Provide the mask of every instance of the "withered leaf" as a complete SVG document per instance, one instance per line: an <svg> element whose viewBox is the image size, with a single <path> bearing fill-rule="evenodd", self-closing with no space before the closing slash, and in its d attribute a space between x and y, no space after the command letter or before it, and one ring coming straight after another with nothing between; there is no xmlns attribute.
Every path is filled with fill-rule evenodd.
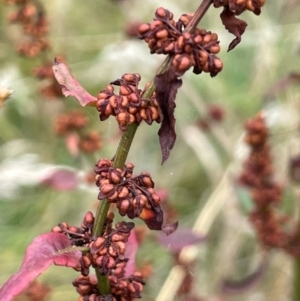
<svg viewBox="0 0 300 301"><path fill-rule="evenodd" d="M171 67L162 74L156 75L155 79L156 93L156 99L157 99L162 117L162 121L161 126L158 133L159 137L162 154L162 164L168 159L170 152L174 145L176 139L175 126L174 110L176 106L175 101L176 96L178 88L182 85L182 80L177 78L175 71Z"/></svg>
<svg viewBox="0 0 300 301"><path fill-rule="evenodd" d="M75 97L81 106L95 106L96 102L97 102L97 98L88 93L73 76L70 71L68 67L63 62L59 62L55 57L54 62L53 67L52 67L54 75L57 81L61 87L62 88L62 92L66 97L71 96Z"/></svg>
<svg viewBox="0 0 300 301"><path fill-rule="evenodd" d="M240 43L242 34L243 34L247 26L246 22L240 19L236 18L234 12L230 11L229 7L225 6L221 14L220 15L222 22L226 29L231 33L237 37L229 44L228 51L229 51L233 49Z"/></svg>
<svg viewBox="0 0 300 301"><path fill-rule="evenodd" d="M149 229L154 230L162 230L163 216L163 212L160 206L156 206L150 209L144 208L139 216L139 218L140 218L145 222Z"/></svg>
<svg viewBox="0 0 300 301"><path fill-rule="evenodd" d="M261 11L261 5L259 1L260 0L252 0L252 3L254 7L254 9L253 13L257 15L260 15Z"/></svg>

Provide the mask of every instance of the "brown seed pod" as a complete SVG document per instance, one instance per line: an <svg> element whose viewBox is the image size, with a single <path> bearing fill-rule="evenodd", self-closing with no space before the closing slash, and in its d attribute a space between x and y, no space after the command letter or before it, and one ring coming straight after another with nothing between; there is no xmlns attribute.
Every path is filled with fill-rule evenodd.
<svg viewBox="0 0 300 301"><path fill-rule="evenodd" d="M219 53L220 49L220 45L219 44L216 44L212 45L209 49L210 53L215 54Z"/></svg>
<svg viewBox="0 0 300 301"><path fill-rule="evenodd" d="M119 211L120 215L122 216L126 215L126 214L130 207L131 203L128 199L125 199L121 201L117 203L117 204Z"/></svg>
<svg viewBox="0 0 300 301"><path fill-rule="evenodd" d="M57 226L52 227L51 232L62 233L63 232L61 227L57 225Z"/></svg>
<svg viewBox="0 0 300 301"><path fill-rule="evenodd" d="M150 29L150 24L148 23L144 23L140 25L138 29L138 33L142 35L149 31Z"/></svg>
<svg viewBox="0 0 300 301"><path fill-rule="evenodd" d="M157 8L155 12L155 16L158 18L165 18L167 16L168 10L165 9L161 7Z"/></svg>
<svg viewBox="0 0 300 301"><path fill-rule="evenodd" d="M157 39L161 39L163 40L167 38L168 37L168 33L167 29L162 29L158 31L157 31L155 35Z"/></svg>
<svg viewBox="0 0 300 301"><path fill-rule="evenodd" d="M102 237L98 237L94 242L94 247L98 249L101 248L104 244L105 243L105 239Z"/></svg>
<svg viewBox="0 0 300 301"><path fill-rule="evenodd" d="M116 265L115 259L113 257L109 256L107 265L106 265L108 269L111 269L115 267Z"/></svg>
<svg viewBox="0 0 300 301"><path fill-rule="evenodd" d="M110 245L108 248L108 252L110 256L115 257L117 257L117 251Z"/></svg>
<svg viewBox="0 0 300 301"><path fill-rule="evenodd" d="M84 219L84 223L88 225L92 225L94 222L94 218L95 220L93 213L90 211L88 211L85 215Z"/></svg>
<svg viewBox="0 0 300 301"><path fill-rule="evenodd" d="M116 187L112 184L105 184L101 186L100 191L101 191L103 195L107 195L113 192L115 188Z"/></svg>

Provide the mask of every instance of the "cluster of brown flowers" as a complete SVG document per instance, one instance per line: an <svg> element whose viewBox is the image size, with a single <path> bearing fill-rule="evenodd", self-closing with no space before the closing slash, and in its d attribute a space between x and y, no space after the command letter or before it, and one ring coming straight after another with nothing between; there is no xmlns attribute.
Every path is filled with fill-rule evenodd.
<svg viewBox="0 0 300 301"><path fill-rule="evenodd" d="M53 63L47 62L42 65L35 68L34 68L33 72L34 76L40 80L42 80L46 81L46 83L40 90L41 93L44 97L49 98L54 98L61 97L62 95L61 88L60 86L55 79L53 75L52 67Z"/></svg>
<svg viewBox="0 0 300 301"><path fill-rule="evenodd" d="M172 13L161 7L156 10L154 21L150 23L141 24L139 28L139 38L144 40L148 43L151 53L164 54L172 55L172 64L179 75L181 75L191 67L193 67L193 71L196 75L202 72L208 72L212 76L217 75L222 69L223 65L220 59L215 56L220 50L220 48L217 34L201 29L196 28L193 33L185 32L184 29L189 23L193 15L183 14L176 23L174 20Z"/></svg>
<svg viewBox="0 0 300 301"><path fill-rule="evenodd" d="M259 15L261 11L261 7L265 4L265 0L214 0L213 3L215 7L219 7L228 6L230 10L234 12L237 15L241 14L243 11L248 10L253 12L257 15Z"/></svg>
<svg viewBox="0 0 300 301"><path fill-rule="evenodd" d="M157 102L154 95L146 100L143 96L147 88L147 84L144 90L138 89L138 84L141 78L139 74L135 73L136 74L125 74L119 79L113 82L97 95L98 100L96 104L97 109L100 113L100 121L106 120L110 115L115 116L121 130L125 130L129 124L135 123L139 123L143 120L148 124L152 124L153 121L160 122L160 116ZM114 94L114 85L119 86L119 95Z"/></svg>
<svg viewBox="0 0 300 301"><path fill-rule="evenodd" d="M22 27L23 33L23 37L17 48L18 53L29 58L37 57L46 51L49 51L50 47L50 43L47 36L49 28L43 4L36 0L5 0L9 4L13 4L17 5L17 11L12 13L9 17L9 21L12 23L19 23ZM62 96L61 88L53 76L52 67L52 62L46 61L40 66L36 67L33 71L34 76L40 80L44 81L40 91L43 96L47 98L56 98Z"/></svg>
<svg viewBox="0 0 300 301"><path fill-rule="evenodd" d="M72 133L78 133L78 148L82 151L86 153L92 153L102 148L102 143L99 134L95 131L91 131L89 132L83 131L86 127L88 123L87 117L80 111L72 111L72 112L64 114L59 115L56 120L55 125L55 131L58 135L63 136L67 136Z"/></svg>
<svg viewBox="0 0 300 301"><path fill-rule="evenodd" d="M16 23L20 23L22 25L23 31L25 38L17 47L17 51L21 54L28 57L34 57L48 49L50 45L47 39L48 29L48 22L45 16L44 10L39 2L35 1L21 1L17 0L15 1L9 0L8 3L18 4L18 10L10 15L9 18L10 22Z"/></svg>
<svg viewBox="0 0 300 301"><path fill-rule="evenodd" d="M207 111L206 115L202 117L197 121L197 125L204 131L210 130L210 126L214 123L219 123L223 121L225 117L225 113L224 109L221 106L217 105L211 105L207 107Z"/></svg>
<svg viewBox="0 0 300 301"><path fill-rule="evenodd" d="M129 276L125 276L125 269L128 258L125 257L126 244L131 231L134 227L134 223L120 222L116 223L115 227L112 226L114 216L113 212L109 212L106 218L104 228L103 235L99 237L93 237L92 232L95 219L91 212L87 212L80 227L70 226L64 222L52 228L52 232L63 233L69 237L73 245L80 246L85 246L89 251L83 253L81 260L81 275L72 282L76 288L78 293L82 296L79 300L99 301L110 300L116 300L129 301L135 298L139 298L144 284L141 273L136 272ZM91 266L95 269L102 275L107 275L111 288L111 295L107 296L101 296L98 285L96 276L89 276L89 270Z"/></svg>
<svg viewBox="0 0 300 301"><path fill-rule="evenodd" d="M100 159L95 167L96 179L96 184L99 188L99 193L98 198L101 200L106 198L108 202L115 203L121 216L127 216L132 219L136 217L139 217L144 220L150 229L160 229L163 221L163 215L160 205L161 199L154 189L154 184L149 173L144 172L137 176L133 176L134 165L131 163L126 163L123 169L113 168L113 161L106 159Z"/></svg>
<svg viewBox="0 0 300 301"><path fill-rule="evenodd" d="M299 240L300 234L298 228L289 217L279 214L276 209L282 200L282 187L274 180L272 162L270 152L270 148L268 144L268 130L264 118L262 114L258 114L254 119L250 120L246 123L246 134L245 141L251 147L251 152L249 157L244 164L244 170L240 176L240 182L250 188L252 199L255 204L255 208L250 215L250 219L262 244L267 247L279 248L283 249L293 256L300 256L300 249Z"/></svg>

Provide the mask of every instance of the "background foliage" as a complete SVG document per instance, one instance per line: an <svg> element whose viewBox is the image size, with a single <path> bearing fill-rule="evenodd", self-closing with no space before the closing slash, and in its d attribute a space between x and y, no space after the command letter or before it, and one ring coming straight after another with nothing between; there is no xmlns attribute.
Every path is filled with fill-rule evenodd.
<svg viewBox="0 0 300 301"><path fill-rule="evenodd" d="M141 124L128 159L136 164L136 172L148 170L152 175L157 187L167 189L170 202L178 212L180 227L184 228L191 227L204 208L205 216L203 234L208 234L206 242L200 245L196 267L191 271L195 280L195 291L211 300L221 297L225 300L288 300L291 276L290 258L274 250L268 260L268 267L260 282L241 294L222 294L219 286L224 277L239 279L249 274L260 263L262 251L256 243L255 236L247 221L246 198L236 193L234 181L246 153L242 142L243 122L263 108L271 128L274 161L278 170L277 176L284 184L288 184L287 167L289 156L298 152L299 134L297 130L300 88L296 85L267 99L263 97L272 83L293 71L300 72L299 3L290 1L267 1L260 17L245 13L242 17L249 23L240 45L230 53L225 52L232 37L222 26L219 16L220 10L211 8L200 26L219 34L222 49L219 57L224 61L224 70L213 80L208 74L196 76L190 72L183 77L183 86L178 92L176 113L178 138L168 161L162 167L157 135L158 125ZM52 226L62 221L68 221L71 225L80 223L85 211L96 208L97 189L83 184L74 191L58 192L36 184L44 169L53 165L67 165L79 171L90 171L100 157L112 157L117 147L119 131L113 119L100 123L96 110L92 108L84 109L91 121L92 127L101 133L104 146L97 156L73 158L66 149L63 139L56 136L53 129L55 117L60 113L79 106L73 99L47 101L37 92L40 84L32 75L32 69L40 63L40 59L27 59L18 55L13 49L20 38L20 27L8 24L7 17L14 7L2 4L0 8L1 20L0 43L0 86L15 90L13 95L0 110L0 259L1 271L0 280L1 284L19 267L26 247L36 235L49 231ZM149 55L148 47L141 41L128 38L125 33L126 24L135 21L150 21L157 6L162 6L172 11L176 17L183 13L193 11L198 7L198 1L159 1L139 0L78 2L53 0L44 2L50 23L50 37L53 57L59 53L65 56L74 75L90 93L96 95L109 82L128 72L141 73L143 84L150 80L163 58ZM154 273L148 281L143 300L154 300L173 264L169 251L158 245L152 234L147 237L138 254L138 266L147 261L153 265ZM55 287L50 300L76 300L77 295L70 283L76 275L72 270L53 267L42 276L41 280ZM221 105L225 112L225 120L220 124L213 124L211 132L203 132L197 124L199 118L207 115L207 107L211 104ZM297 214L295 202L298 195L298 188L293 186L287 193L283 210ZM225 173L227 178L225 185L221 180Z"/></svg>

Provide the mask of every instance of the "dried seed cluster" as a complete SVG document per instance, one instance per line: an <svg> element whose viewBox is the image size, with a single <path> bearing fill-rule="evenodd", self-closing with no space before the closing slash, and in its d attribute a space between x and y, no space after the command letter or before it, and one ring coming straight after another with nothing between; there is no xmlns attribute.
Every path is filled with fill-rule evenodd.
<svg viewBox="0 0 300 301"><path fill-rule="evenodd" d="M55 132L59 135L65 135L69 133L69 132L76 131L80 130L87 126L88 122L88 120L86 116L81 112L83 111L72 111L72 112L64 114L59 115L56 120L55 125Z"/></svg>
<svg viewBox="0 0 300 301"><path fill-rule="evenodd" d="M78 300L81 301L131 301L137 298L141 298L140 294L143 288L144 283L141 275L139 272L135 272L134 274L128 277L124 277L121 279L115 279L114 276L107 276L110 282L112 295L101 296L98 287L97 277L80 276L75 280L73 281L73 285L76 287L77 291L81 296Z"/></svg>
<svg viewBox="0 0 300 301"><path fill-rule="evenodd" d="M274 179L272 162L268 140L268 131L263 115L259 113L254 119L250 120L246 123L246 131L245 141L251 147L251 152L249 157L244 164L244 169L239 179L241 183L249 187L255 206L254 210L251 212L250 219L262 244L269 248L279 248L283 249L291 255L296 256L300 256L300 250L299 237L300 239L299 227L288 217L284 215L280 215L276 210L282 199L282 187ZM286 229L292 229L289 231Z"/></svg>
<svg viewBox="0 0 300 301"><path fill-rule="evenodd" d="M64 222L61 223L51 229L52 232L63 233L67 235L73 245L79 246L83 246L88 244L91 242L92 238L92 231L94 223L95 218L92 212L88 211L85 215L80 227L70 226L68 223Z"/></svg>
<svg viewBox="0 0 300 301"><path fill-rule="evenodd" d="M19 53L28 57L34 57L48 49L50 45L47 39L48 29L48 22L41 4L35 1L26 1L6 1L11 4L13 3L18 5L18 10L10 15L9 20L14 23L18 23L22 24L23 32L25 35L25 39L17 46L17 50Z"/></svg>
<svg viewBox="0 0 300 301"><path fill-rule="evenodd" d="M88 120L86 116L80 111L72 111L72 112L64 114L59 115L56 120L55 125L55 131L58 135L63 136L67 136L75 132L78 134L76 143L77 143L76 147L82 151L86 153L93 153L102 148L102 143L101 139L99 135L96 131L87 131L86 127L88 124Z"/></svg>
<svg viewBox="0 0 300 301"><path fill-rule="evenodd" d="M154 213L161 212L159 195L154 191L154 184L149 173L145 172L142 173L138 176L133 176L134 165L131 163L126 163L123 169L113 168L113 161L106 159L100 159L95 168L96 178L96 184L99 188L99 193L98 197L100 201L105 198L112 203L116 203L118 209L121 216L127 215L130 218L141 217L143 214L152 212Z"/></svg>
<svg viewBox="0 0 300 301"><path fill-rule="evenodd" d="M248 10L253 12L254 14L259 15L261 11L261 7L265 4L265 0L214 0L214 3L213 1L215 7L228 6L231 11L235 12L236 16L242 13L243 11Z"/></svg>
<svg viewBox="0 0 300 301"><path fill-rule="evenodd" d="M137 272L127 277L125 275L125 269L128 258L125 257L126 244L131 231L134 227L134 223L130 222L120 222L116 223L115 227L112 226L114 216L113 212L109 212L105 220L103 236L97 237L93 237L92 232L95 218L92 212L87 212L80 227L70 226L64 222L52 228L53 232L63 233L69 237L73 245L87 247L89 251L82 254L81 263L81 274L73 283L81 297L80 300L96 301L119 300L130 301L135 298L139 298L142 291L144 283L141 274ZM111 286L111 295L107 296L101 296L97 284L97 280L94 276L89 277L89 271L91 266L103 275L107 275Z"/></svg>
<svg viewBox="0 0 300 301"><path fill-rule="evenodd" d="M179 75L181 75L191 67L193 67L193 71L196 75L202 72L208 72L212 76L217 75L222 69L223 65L221 60L215 56L220 50L220 48L217 34L201 29L196 28L193 34L188 32L184 32L184 28L188 25L193 15L183 14L176 23L174 20L172 13L161 7L156 10L154 21L151 23L145 23L140 25L139 30L139 38L145 40L148 44L151 53L164 54L172 55L172 64Z"/></svg>
<svg viewBox="0 0 300 301"><path fill-rule="evenodd" d="M121 130L126 130L127 126L135 122L139 124L143 120L148 124L152 124L153 121L160 122L160 116L157 102L155 98L155 94L150 98L145 99L143 96L146 90L147 84L143 91L138 88L138 84L141 78L139 74L135 73L136 74L124 74L121 78L111 83L97 95L98 100L96 104L97 109L100 113L100 121L106 120L110 115L115 116ZM119 95L115 94L113 85L119 86Z"/></svg>
<svg viewBox="0 0 300 301"><path fill-rule="evenodd" d="M52 67L53 63L51 62L46 62L40 66L36 67L33 71L34 76L40 80L45 80L46 83L43 86L40 90L41 93L44 97L49 98L57 98L62 96L62 93L61 88L57 81L55 79L53 74Z"/></svg>

